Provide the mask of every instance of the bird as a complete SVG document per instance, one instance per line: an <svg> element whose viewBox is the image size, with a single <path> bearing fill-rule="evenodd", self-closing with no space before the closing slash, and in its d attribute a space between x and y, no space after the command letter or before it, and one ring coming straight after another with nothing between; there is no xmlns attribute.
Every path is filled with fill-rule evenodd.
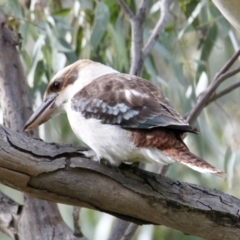
<svg viewBox="0 0 240 240"><path fill-rule="evenodd" d="M44 94L43 102L32 115L26 123L23 130L27 131L32 130L56 115L65 112L71 127L76 136L89 146L90 151L84 152L86 156L98 161L105 160L111 165L118 166L122 163L159 163L164 165L168 165L177 162L202 173L211 173L225 178L225 173L219 170L191 152L183 141L183 135L188 132L193 133L197 133L196 128L192 127L175 109L168 99L159 88L149 81L137 76L118 72L118 71L104 64L87 59L79 60L57 72L55 76L51 79Z"/></svg>

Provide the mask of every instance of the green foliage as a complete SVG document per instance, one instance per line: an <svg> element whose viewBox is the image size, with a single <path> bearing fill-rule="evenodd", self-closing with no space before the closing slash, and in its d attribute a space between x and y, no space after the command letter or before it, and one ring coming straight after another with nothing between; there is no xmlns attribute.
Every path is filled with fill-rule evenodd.
<svg viewBox="0 0 240 240"><path fill-rule="evenodd" d="M94 15L95 16L93 25L92 32L90 40L91 48L92 46L92 51L95 52L101 41L103 36L106 31L110 16L108 7L103 3L101 2L97 2L97 3Z"/></svg>
<svg viewBox="0 0 240 240"><path fill-rule="evenodd" d="M108 0L96 1L92 0L52 1L46 1L46 5L37 4L28 8L23 1L12 0L2 1L0 3L8 17L15 17L11 23L13 28L21 34L23 44L19 50L25 70L26 76L34 106L39 105L47 83L55 73L66 65L82 58L88 58L108 64L122 72L128 72L130 67L131 28L128 20L116 1ZM162 88L175 107L184 115L195 105L198 92L195 88L204 89L204 77L208 85L212 80L214 75L233 53L233 38L238 41L235 33L210 0L180 0L171 5L171 16L166 29L160 36L151 53L146 59L143 72L143 77L154 82L158 86ZM227 184L216 177L199 174L179 165L172 165L167 176L185 181L200 184L207 187L217 188L234 195L240 197L238 186L239 164L236 160L240 157L239 144L240 140L238 132L240 128L239 119L239 89L231 93L205 109L195 125L201 130L201 136L189 135L186 140L190 148L194 152L207 160L217 167L226 171L230 177ZM41 135L45 140L50 141L80 144L78 139L73 134L65 117L58 117L41 127ZM187 236L174 230L163 227L157 227L153 230L146 228L149 234L147 239L181 239L190 240L199 239L192 236ZM83 214L83 231L94 239L94 234L103 215L86 209ZM158 1L154 0L145 24L144 35L144 42L146 42L159 18ZM135 14L137 1L128 0L127 4ZM226 86L238 80L235 76ZM135 239L141 239L141 230ZM111 226L112 221L105 223ZM229 34L230 30L232 34L231 39Z"/></svg>

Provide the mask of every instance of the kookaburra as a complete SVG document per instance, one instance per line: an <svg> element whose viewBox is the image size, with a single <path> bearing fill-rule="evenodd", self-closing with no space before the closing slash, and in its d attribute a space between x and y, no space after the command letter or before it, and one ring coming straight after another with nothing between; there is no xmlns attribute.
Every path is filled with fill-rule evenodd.
<svg viewBox="0 0 240 240"><path fill-rule="evenodd" d="M25 125L24 130L30 130L35 128L59 113L66 112L71 127L75 134L92 149L97 160L104 159L113 165L118 165L123 162L139 162L168 164L176 162L183 164L199 172L216 174L224 177L224 173L209 164L189 151L188 147L184 143L182 139L183 132L197 132L194 128L188 124L184 118L174 109L170 102L164 95L161 90L148 81L136 76L121 73L108 66L89 60L80 60L58 72L49 83L46 90L43 103L30 118Z"/></svg>

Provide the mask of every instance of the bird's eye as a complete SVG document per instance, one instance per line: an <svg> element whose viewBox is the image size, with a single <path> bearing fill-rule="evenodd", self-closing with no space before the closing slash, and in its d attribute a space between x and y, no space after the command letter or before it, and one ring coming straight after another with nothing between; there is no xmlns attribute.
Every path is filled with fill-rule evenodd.
<svg viewBox="0 0 240 240"><path fill-rule="evenodd" d="M61 84L59 81L55 81L52 85L51 87L52 91L57 92L55 91L59 91Z"/></svg>

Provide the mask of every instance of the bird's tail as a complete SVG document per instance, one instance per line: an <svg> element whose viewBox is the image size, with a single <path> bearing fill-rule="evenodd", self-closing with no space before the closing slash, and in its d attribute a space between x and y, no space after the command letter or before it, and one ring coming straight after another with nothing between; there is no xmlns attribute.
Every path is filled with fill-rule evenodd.
<svg viewBox="0 0 240 240"><path fill-rule="evenodd" d="M178 162L191 168L195 170L196 171L204 173L211 173L221 177L226 178L227 176L225 173L219 170L204 160L190 152L185 144L183 144L181 149L171 149L170 152L168 148L168 151L164 153Z"/></svg>
<svg viewBox="0 0 240 240"><path fill-rule="evenodd" d="M192 153L188 151L186 152L180 152L179 155L180 155L181 163L197 171L204 173L211 173L221 177L226 178L227 175L223 172L213 166L204 160L200 158Z"/></svg>
<svg viewBox="0 0 240 240"><path fill-rule="evenodd" d="M175 161L185 165L197 171L204 173L211 173L217 175L221 177L226 177L226 174L219 170L214 167L204 160L190 152L188 148L183 141L180 132L172 131L168 129L158 128L159 129L135 130L131 130L131 134L133 134L133 141L137 147L142 148L158 149L162 153L166 156L170 158L162 162L171 162ZM155 157L152 158L155 159Z"/></svg>

